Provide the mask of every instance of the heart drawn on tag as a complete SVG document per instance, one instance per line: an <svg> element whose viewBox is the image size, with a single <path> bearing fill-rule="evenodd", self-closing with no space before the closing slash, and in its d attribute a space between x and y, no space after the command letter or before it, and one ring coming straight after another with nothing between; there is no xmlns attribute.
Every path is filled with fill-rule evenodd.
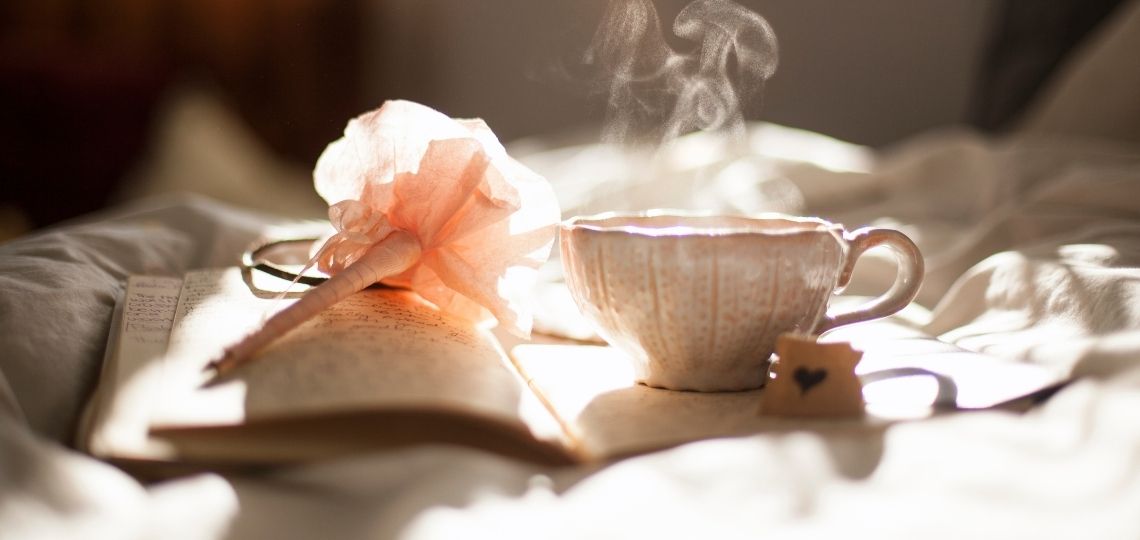
<svg viewBox="0 0 1140 540"><path fill-rule="evenodd" d="M811 369L804 367L797 367L793 373L794 380L800 389L801 396L805 394L812 388L826 379L827 375L826 369Z"/></svg>

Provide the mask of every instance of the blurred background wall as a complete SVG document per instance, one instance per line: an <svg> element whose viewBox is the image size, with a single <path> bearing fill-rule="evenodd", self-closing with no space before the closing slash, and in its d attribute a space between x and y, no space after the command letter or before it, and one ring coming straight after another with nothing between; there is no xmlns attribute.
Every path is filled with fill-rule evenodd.
<svg viewBox="0 0 1140 540"><path fill-rule="evenodd" d="M594 32L606 1L602 0L11 0L0 5L0 221L26 228L46 225L102 207L150 147L164 97L189 84L208 87L274 156L308 169L326 144L337 137L347 119L392 97L420 101L454 116L483 116L504 140L597 125L602 116L601 102L557 67L576 60ZM748 107L749 117L817 131L857 143L882 146L936 126L966 124L997 131L1008 125L1076 42L1113 10L1116 0L1066 0L1045 4L1029 0L863 0L855 3L818 0L742 0L743 4L768 18L780 41L780 65L760 102ZM666 26L687 1L655 0Z"/></svg>
<svg viewBox="0 0 1140 540"><path fill-rule="evenodd" d="M739 0L741 4L763 15L775 30L779 44L779 67L764 92L762 107L749 107L750 117L818 131L857 143L882 145L930 127L966 121L983 47L995 19L997 3L990 0L933 1L881 0L838 2L823 0ZM566 53L584 49L598 22L604 1L540 2L521 0L474 2L398 0L375 5L372 20L382 25L371 37L377 45L367 49L381 58L375 65L391 65L402 57L413 65L425 59L434 81L418 81L400 89L410 92L429 88L427 98L459 115L482 115L507 137L521 136L572 123L597 119L599 99L586 100L579 81L565 80L551 72L551 63L574 60ZM687 0L655 0L663 25L669 25ZM387 80L388 69L370 72L370 88L379 95L400 82ZM399 45L411 45L419 60ZM410 65L394 71L414 72Z"/></svg>

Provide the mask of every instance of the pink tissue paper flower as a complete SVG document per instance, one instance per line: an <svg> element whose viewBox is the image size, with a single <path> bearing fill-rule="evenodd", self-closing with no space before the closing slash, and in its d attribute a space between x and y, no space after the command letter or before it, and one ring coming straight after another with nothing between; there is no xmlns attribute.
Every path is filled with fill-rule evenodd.
<svg viewBox="0 0 1140 540"><path fill-rule="evenodd" d="M379 109L351 120L342 139L331 144L319 159L314 174L316 191L330 203L330 220L335 230L310 260L331 277L267 320L262 326L232 346L207 367L220 377L236 368L268 344L335 303L376 282L408 288L445 311L479 322L494 318L515 334L528 336L531 325L529 293L541 264L549 256L560 212L551 186L541 177L512 159L482 120L454 120L427 107L406 101L389 101Z"/></svg>
<svg viewBox="0 0 1140 540"><path fill-rule="evenodd" d="M332 276L343 271L394 231L405 231L420 242L420 259L400 273L382 278L381 283L412 289L444 311L477 321L493 317L514 333L528 336L531 325L529 293L537 276L537 268L548 258L560 213L553 190L545 179L510 157L482 119L453 119L428 107L408 101L387 101L381 108L350 120L343 137L329 145L318 161L314 173L315 190L330 204L329 217L336 232L327 239L314 258L319 268Z"/></svg>

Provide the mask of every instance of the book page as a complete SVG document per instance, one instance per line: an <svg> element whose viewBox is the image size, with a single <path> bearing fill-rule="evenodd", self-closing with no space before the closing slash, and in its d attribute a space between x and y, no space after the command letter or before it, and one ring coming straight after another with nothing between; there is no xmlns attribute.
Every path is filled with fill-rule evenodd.
<svg viewBox="0 0 1140 540"><path fill-rule="evenodd" d="M480 417L534 432L536 437L556 437L561 435L548 413L534 400L490 333L465 321L447 316L410 291L372 288L352 295L287 334L219 384L203 388L205 366L228 346L259 326L268 314L286 307L293 299L276 299L272 289L255 283L255 290L268 291L255 295L246 281L255 277L234 268L189 273L186 277L168 349L162 364L161 391L152 409L151 426L156 429L230 425L347 413L429 410ZM546 417L547 426L531 419L534 415Z"/></svg>
<svg viewBox="0 0 1140 540"><path fill-rule="evenodd" d="M513 347L511 354L531 386L563 422L586 455L602 460L669 447L692 441L773 431L804 429L835 431L877 430L896 421L924 418L938 412L930 406L938 393L938 383L930 376L907 376L866 385L863 390L867 415L856 419L794 419L760 415L763 390L707 393L658 389L637 384L630 361L613 347L573 344L532 344ZM821 341L850 341L865 354L854 371L861 376L886 369L919 368L945 375L956 383L956 406L961 409L992 407L1060 382L1065 378L1049 369L968 352L890 321L865 324L829 334Z"/></svg>
<svg viewBox="0 0 1140 540"><path fill-rule="evenodd" d="M706 393L658 389L637 384L630 364L623 354L607 345L520 345L512 349L512 355L536 391L567 425L584 454L594 459L607 459L659 449L708 438L742 435L787 426L789 421L758 416L761 391Z"/></svg>
<svg viewBox="0 0 1140 540"><path fill-rule="evenodd" d="M117 307L100 384L89 406L86 433L79 436L80 444L96 455L132 453L144 455L147 444L146 437L151 386L146 381L154 376L147 369L158 364L166 349L182 284L181 278L142 276L131 276L128 280L124 296Z"/></svg>
<svg viewBox="0 0 1140 540"><path fill-rule="evenodd" d="M868 411L883 417L898 418L914 418L927 416L939 390L937 381L931 376L915 375L889 378L876 382L867 382L879 371L920 369L946 377L954 382L953 406L965 410L995 407L1069 380L1069 373L1051 366L1039 365L968 351L888 318L882 320L838 328L822 337L823 342L847 342L864 353L855 371L865 382L863 393Z"/></svg>

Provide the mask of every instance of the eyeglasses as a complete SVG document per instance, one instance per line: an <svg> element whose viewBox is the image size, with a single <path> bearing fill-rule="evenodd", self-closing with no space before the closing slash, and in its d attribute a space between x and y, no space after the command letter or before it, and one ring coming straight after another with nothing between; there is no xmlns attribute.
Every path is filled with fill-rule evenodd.
<svg viewBox="0 0 1140 540"><path fill-rule="evenodd" d="M319 285L329 278L321 276L304 274L299 275L298 272L303 265L282 263L273 261L271 257L272 253L288 250L292 250L295 256L298 252L303 254L301 260L307 261L310 246L322 239L315 237L305 237L290 239L268 239L258 241L252 244L242 253L240 265L244 273L259 271L274 277L290 282L294 281L309 286ZM368 288L399 289L403 287L394 287L376 282ZM254 288L251 281L249 285Z"/></svg>
<svg viewBox="0 0 1140 540"><path fill-rule="evenodd" d="M272 276L291 282L295 280L299 283L314 286L324 282L327 278L318 276L302 275L268 258L269 254L274 251L291 247L295 249L302 247L307 251L308 247L320 239L314 238L281 239L277 240L263 240L253 244L243 252L241 259L241 265L244 269L260 271Z"/></svg>

